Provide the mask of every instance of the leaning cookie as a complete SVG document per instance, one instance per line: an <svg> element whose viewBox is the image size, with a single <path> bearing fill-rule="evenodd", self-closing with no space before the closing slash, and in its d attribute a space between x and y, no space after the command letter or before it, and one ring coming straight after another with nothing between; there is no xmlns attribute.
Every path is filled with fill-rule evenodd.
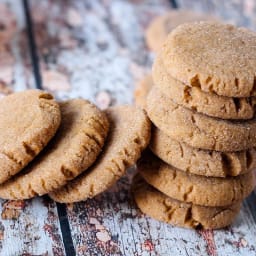
<svg viewBox="0 0 256 256"><path fill-rule="evenodd" d="M216 20L216 18L212 17L213 16L198 13L186 10L173 10L161 16L156 17L150 24L146 31L146 40L148 47L152 50L156 52L158 52L161 48L168 35L174 28L183 23L198 21L205 20Z"/></svg>
<svg viewBox="0 0 256 256"><path fill-rule="evenodd" d="M217 229L225 227L232 223L239 212L240 207L241 203L240 202L233 204L229 206L221 207L212 207L200 206L189 203L187 203L173 199L167 196L148 184L142 179L140 175L136 175L133 180L132 188L133 195L137 205L142 212L160 221L168 223L172 225L176 225L182 227L200 229Z"/></svg>
<svg viewBox="0 0 256 256"><path fill-rule="evenodd" d="M165 69L163 62L159 55L153 66L152 72L154 83L162 93L176 103L182 106L210 116L219 118L224 119L250 119L254 117L256 108L256 97L238 98L234 98L230 97L220 96L214 93L206 92L202 91L200 88L196 87L189 86L183 83L178 80L171 77Z"/></svg>
<svg viewBox="0 0 256 256"><path fill-rule="evenodd" d="M177 200L204 206L226 206L242 200L252 192L254 187L254 173L252 172L235 177L223 178L211 177L207 177L190 174L176 169L173 167L163 162L152 154L148 152L140 159L137 166L140 174L148 183L163 193Z"/></svg>
<svg viewBox="0 0 256 256"><path fill-rule="evenodd" d="M149 117L155 125L170 137L185 143L193 147L202 149L222 151L240 151L255 147L256 145L256 118L245 121L230 121L217 119L204 115L183 107L175 103L161 92L154 86L148 95L146 109Z"/></svg>
<svg viewBox="0 0 256 256"><path fill-rule="evenodd" d="M141 107L141 108L145 109L146 104L146 100L147 96L153 85L153 81L152 76L151 74L148 74L138 83L134 92L134 97L135 103L136 105Z"/></svg>
<svg viewBox="0 0 256 256"><path fill-rule="evenodd" d="M27 90L27 91L15 93L5 97L0 102L0 143L1 147L0 152L0 184L6 181L14 175L21 171L29 162L35 158L38 154L46 145L56 132L60 124L61 116L59 106L51 94L38 90Z"/></svg>
<svg viewBox="0 0 256 256"><path fill-rule="evenodd" d="M105 114L89 102L85 100L76 99L60 103L60 107L62 116L62 121L60 127L55 136L47 146L37 158L19 174L0 186L0 197L6 199L26 199L31 198L37 195L43 195L64 185L90 166L95 160L97 156L100 152L108 132L109 123Z"/></svg>
<svg viewBox="0 0 256 256"><path fill-rule="evenodd" d="M140 156L143 149L148 145L150 138L150 122L143 110L130 106L111 107L105 111L111 123L109 135L101 155L94 166L93 166L86 172L82 174L62 188L51 193L49 195L52 199L58 202L65 203L75 202L91 198L108 189L124 174L127 168L135 164L137 160Z"/></svg>
<svg viewBox="0 0 256 256"><path fill-rule="evenodd" d="M186 172L198 175L217 177L221 177L236 176L252 171L256 166L256 152L255 147L244 151L232 152L223 152L204 150L193 148L186 144L173 139L157 128L153 126L150 147L153 153L165 162L175 167L176 168Z"/></svg>

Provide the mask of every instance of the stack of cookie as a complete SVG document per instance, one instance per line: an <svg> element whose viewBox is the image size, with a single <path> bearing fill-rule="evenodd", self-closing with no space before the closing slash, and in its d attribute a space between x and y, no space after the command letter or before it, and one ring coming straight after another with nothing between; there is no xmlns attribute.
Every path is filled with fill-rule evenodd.
<svg viewBox="0 0 256 256"><path fill-rule="evenodd" d="M150 122L143 110L130 106L122 106L110 108L103 112L87 100L75 99L57 103L51 94L38 90L30 90L13 94L4 98L0 102L0 140L1 144L0 159L0 197L6 199L27 199L39 195L50 193L50 197L59 202L74 202L93 197L111 187L124 173L127 168L135 163L143 150L149 142L150 136Z"/></svg>
<svg viewBox="0 0 256 256"><path fill-rule="evenodd" d="M182 25L175 29L168 37L153 66L153 73L154 85L147 98L147 112L154 125L150 148L155 155L148 153L144 155L138 165L139 175L134 179L133 188L136 202L142 211L158 219L180 226L198 228L220 228L228 225L232 222L239 211L242 200L250 194L254 186L254 177L253 170L256 166L256 122L255 118L256 86L256 34L246 29L213 22L197 22Z"/></svg>

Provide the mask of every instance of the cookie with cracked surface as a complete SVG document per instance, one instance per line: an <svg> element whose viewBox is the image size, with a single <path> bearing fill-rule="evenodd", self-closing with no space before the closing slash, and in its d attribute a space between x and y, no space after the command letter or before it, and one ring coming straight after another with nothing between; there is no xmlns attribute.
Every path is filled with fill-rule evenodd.
<svg viewBox="0 0 256 256"><path fill-rule="evenodd" d="M146 109L149 116L153 123L161 130L172 138L185 143L193 147L202 149L222 151L240 151L255 147L256 145L256 119L244 121L232 121L217 119L201 114L183 107L175 103L164 95L158 88L153 87L148 96Z"/></svg>
<svg viewBox="0 0 256 256"><path fill-rule="evenodd" d="M163 193L177 200L204 206L226 206L242 200L252 192L254 187L254 173L252 172L235 177L222 178L212 177L205 177L184 172L173 167L165 163L149 152L146 152L138 162L137 166L140 174L148 183Z"/></svg>
<svg viewBox="0 0 256 256"><path fill-rule="evenodd" d="M22 170L46 145L56 132L59 126L61 120L61 116L59 106L51 94L38 90L27 90L27 91L15 93L5 97L0 100L0 142L1 146L0 155L0 183L4 182Z"/></svg>
<svg viewBox="0 0 256 256"><path fill-rule="evenodd" d="M102 153L94 166L92 166L88 172L82 174L62 188L51 193L48 195L55 201L63 203L67 203L81 201L95 196L111 187L120 177L124 175L126 169L135 164L141 153L148 144L150 139L150 131L151 126L148 118L143 110L130 106L120 106L107 109L106 113L110 121L110 131Z"/></svg>
<svg viewBox="0 0 256 256"><path fill-rule="evenodd" d="M145 35L147 44L150 49L156 52L158 52L161 48L168 35L174 28L183 23L198 21L205 20L215 20L217 19L211 16L186 10L172 10L165 14L157 17L150 23L146 31Z"/></svg>
<svg viewBox="0 0 256 256"><path fill-rule="evenodd" d="M149 147L153 153L165 162L183 171L194 174L199 175L215 177L220 177L237 176L248 172L253 170L256 166L256 148L249 149L245 151L231 152L223 152L204 150L193 148L184 143L178 141L173 139L157 128L153 126L152 131L151 141Z"/></svg>
<svg viewBox="0 0 256 256"><path fill-rule="evenodd" d="M213 22L195 22L181 25L176 28L167 38L161 50L162 59L167 72L173 77L192 87L198 87L207 92L213 92L219 95L230 97L247 97L256 95L256 88L255 84L256 78L256 53L255 49L256 33L244 28L238 28L232 25Z"/></svg>
<svg viewBox="0 0 256 256"><path fill-rule="evenodd" d="M87 100L77 99L59 103L62 117L62 121L56 135L42 152L35 160L16 176L6 182L0 186L0 197L6 199L26 199L31 198L37 195L42 195L52 191L66 184L69 180L73 179L90 166L96 159L101 150L108 132L109 123L105 114Z"/></svg>
<svg viewBox="0 0 256 256"><path fill-rule="evenodd" d="M189 203L187 203L170 198L145 182L141 176L137 174L133 179L132 188L133 195L136 203L140 210L145 214L160 221L162 221L172 225L189 228L201 229L217 229L225 227L232 223L239 212L241 204L240 202L233 204L229 206L219 207L212 207L200 206Z"/></svg>
<svg viewBox="0 0 256 256"><path fill-rule="evenodd" d="M256 108L256 97L240 98L235 98L220 96L214 93L206 92L197 87L192 87L184 84L178 80L171 77L166 70L159 55L154 64L152 72L155 84L163 94L178 104L206 115L223 119L250 119L254 117Z"/></svg>
<svg viewBox="0 0 256 256"><path fill-rule="evenodd" d="M144 109L146 105L146 98L153 85L153 81L152 76L151 74L148 74L138 83L134 92L135 105L139 106Z"/></svg>

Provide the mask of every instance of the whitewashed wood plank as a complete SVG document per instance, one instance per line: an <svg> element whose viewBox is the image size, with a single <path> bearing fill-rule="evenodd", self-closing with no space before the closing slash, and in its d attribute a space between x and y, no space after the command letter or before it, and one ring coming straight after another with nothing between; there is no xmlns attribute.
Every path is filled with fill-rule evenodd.
<svg viewBox="0 0 256 256"><path fill-rule="evenodd" d="M0 255L8 256L11 255L64 255L64 247L62 242L58 217L55 203L44 198L37 198L33 200L15 202L0 200L0 211L1 215L0 220ZM0 75L0 80L2 81L14 91L20 91L28 88L29 82L33 88L35 85L33 77L27 38L25 30L25 19L23 10L22 1L10 0L1 0L0 5L5 5L9 6L11 13L16 21L17 25L14 36L9 43L10 47L10 54L12 61L7 62L1 58ZM0 15L8 20L7 14L0 11ZM9 218L16 215L17 218L12 220L4 218ZM9 74L11 76L5 76L4 69Z"/></svg>
<svg viewBox="0 0 256 256"><path fill-rule="evenodd" d="M218 254L222 256L227 255L232 255L236 256L241 255L251 256L255 255L256 237L256 233L255 212L256 214L255 199L256 199L255 194L250 196L243 204L243 206L237 219L233 225L229 228L224 230L216 231L214 233L215 237L215 241ZM254 204L254 209L249 207L249 204Z"/></svg>
<svg viewBox="0 0 256 256"><path fill-rule="evenodd" d="M255 17L256 9L256 5L255 1L251 0L244 1L240 0L241 1L235 0L226 1L216 0L208 0L206 1L202 0L198 1L184 0L175 0L180 8L185 9L197 11L204 13L208 13L219 17L223 20L228 23L234 24L238 26L242 26L247 27L251 29L256 30L256 22Z"/></svg>
<svg viewBox="0 0 256 256"><path fill-rule="evenodd" d="M56 94L59 98L82 97L89 99L94 102L97 95L100 91L106 91L111 94L112 104L121 103L131 103L133 97L132 93L134 86L134 78L141 78L151 64L151 60L146 49L143 34L143 27L139 25L139 18L144 19L149 17L141 17L136 15L136 8L127 2L123 1L112 1L111 4L107 1L74 1L70 2L70 6L64 5L57 1L46 4L39 5L36 1L32 1L35 7L33 11L35 18L39 12L41 13L50 10L51 16L48 12L46 28L48 32L45 36L49 39L44 39L38 34L37 41L56 42L56 44L48 46L39 42L39 52L41 52L41 61L42 73L49 69L60 72L66 76L72 86L70 90L57 90ZM67 16L61 14L69 12L71 6L76 14L81 20L81 26L71 27L67 25ZM144 6L148 13L144 12L144 16L152 16L164 11L163 5L149 4ZM74 40L75 46L63 47L57 44L65 44L61 41L64 33L70 40ZM51 47L55 49L50 56L43 56L44 48ZM47 79L43 83L47 88ZM37 27L41 26L39 20ZM44 62L43 58L48 58ZM153 5L154 11L151 10ZM141 8L139 4L137 8Z"/></svg>
<svg viewBox="0 0 256 256"><path fill-rule="evenodd" d="M0 222L4 229L1 249L0 251L1 255L64 255L63 246L61 242L61 236L58 230L59 230L56 210L55 205L51 202L47 202L42 198L37 198L25 202L25 207L21 210L21 214L17 220L1 220ZM0 213L4 209L0 206ZM4 203L2 200L2 206Z"/></svg>
<svg viewBox="0 0 256 256"><path fill-rule="evenodd" d="M16 18L17 24L17 32L14 37L11 43L11 50L13 55L15 59L13 77L13 82L14 82L13 86L14 91L21 91L26 89L27 88L26 83L27 85L26 79L26 75L25 77L26 69L24 64L24 60L21 57L20 47L19 43L21 39L22 33L21 35L21 31L25 29L25 22L23 13L23 9L22 9L20 4L16 5L15 6L14 1L7 1L5 2L9 2L11 8ZM30 72L31 71L27 71L29 74Z"/></svg>
<svg viewBox="0 0 256 256"><path fill-rule="evenodd" d="M134 85L150 68L153 56L149 53L145 44L143 33L145 28L152 17L167 10L168 1L123 1L119 0L107 1L84 1L78 0L62 4L58 1L44 1L40 3L34 0L33 14L35 18L36 26L43 28L44 32L36 36L39 47L41 68L44 80L44 87L54 91L58 98L84 97L100 105L98 95L105 91L110 99L110 104L127 103L132 103ZM68 216L75 248L78 255L200 255L223 255L227 252L236 252L236 243L226 244L225 240L231 237L240 238L239 229L246 230L249 224L255 225L255 221L251 216L251 209L246 203L240 215L241 227L238 220L230 229L219 231L202 231L198 232L174 227L161 223L143 215L136 208L129 192L131 173L119 181L111 190L91 200L84 202L68 205ZM248 244L254 244L253 233L248 228L246 237ZM57 77L49 79L49 70L62 75L62 80ZM64 80L71 86L55 86L53 82L57 83ZM48 21L42 25L42 21Z"/></svg>
<svg viewBox="0 0 256 256"><path fill-rule="evenodd" d="M4 80L14 91L20 91L24 90L28 88L28 77L31 81L32 86L35 86L32 70L28 46L27 36L25 30L25 18L22 4L21 0L18 4L16 0L1 0L0 3L6 5L11 11L11 15L15 19L17 27L12 39L9 44L11 56L13 57L13 62L9 64L9 69L11 69L11 77L10 81ZM8 21L11 19L6 16L6 20ZM8 14L2 14L3 17ZM0 72L0 80L2 78Z"/></svg>

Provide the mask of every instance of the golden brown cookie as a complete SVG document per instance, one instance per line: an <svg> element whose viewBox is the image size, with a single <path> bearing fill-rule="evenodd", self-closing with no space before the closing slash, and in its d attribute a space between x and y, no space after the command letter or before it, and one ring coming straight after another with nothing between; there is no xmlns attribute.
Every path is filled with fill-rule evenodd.
<svg viewBox="0 0 256 256"><path fill-rule="evenodd" d="M230 121L213 118L185 108L175 103L160 92L157 87L153 87L148 96L146 109L150 118L155 125L170 137L196 148L221 151L240 151L255 147L256 145L256 119L245 121Z"/></svg>
<svg viewBox="0 0 256 256"><path fill-rule="evenodd" d="M130 106L120 106L109 108L106 112L111 124L108 138L101 155L94 166L91 167L89 171L84 173L72 181L71 181L64 187L49 194L50 197L55 201L64 203L71 202L75 202L91 198L111 187L120 177L124 175L126 169L135 164L137 160L140 156L143 149L148 145L150 138L150 122L143 110Z"/></svg>
<svg viewBox="0 0 256 256"><path fill-rule="evenodd" d="M232 223L239 212L241 203L236 203L229 206L221 207L212 207L200 206L176 200L169 197L154 188L148 184L142 179L140 175L135 175L132 185L132 190L136 203L142 212L156 219L170 224L188 228L205 229L217 229L225 227Z"/></svg>
<svg viewBox="0 0 256 256"><path fill-rule="evenodd" d="M193 148L184 143L178 141L173 139L157 128L153 126L150 147L151 151L165 162L183 171L194 174L199 175L217 177L237 176L248 172L255 168L256 168L256 152L255 148L249 149L245 151L231 152L223 152L204 150Z"/></svg>
<svg viewBox="0 0 256 256"><path fill-rule="evenodd" d="M164 95L178 104L201 113L214 117L225 119L250 119L254 117L255 113L256 97L240 98L235 98L220 96L214 93L204 92L200 88L196 87L192 87L184 84L178 80L171 77L165 69L162 61L159 56L155 62L153 66L153 71L152 71L155 84Z"/></svg>
<svg viewBox="0 0 256 256"><path fill-rule="evenodd" d="M100 152L107 134L109 123L105 114L88 101L80 99L76 99L60 103L60 107L62 116L62 121L60 127L55 136L39 156L19 174L0 186L0 197L6 199L25 199L33 197L37 195L43 195L64 185L89 167L93 163Z"/></svg>
<svg viewBox="0 0 256 256"><path fill-rule="evenodd" d="M138 83L134 92L135 105L139 106L144 109L146 105L146 98L153 85L153 81L152 76L151 74L148 74Z"/></svg>
<svg viewBox="0 0 256 256"><path fill-rule="evenodd" d="M237 28L231 25L212 22L196 22L179 25L168 37L162 48L161 53L163 62L166 69L171 76L190 86L200 88L204 91L209 92L213 92L219 95L230 97L247 97L256 95L255 77L256 71L256 53L255 49L256 33L244 28Z"/></svg>
<svg viewBox="0 0 256 256"><path fill-rule="evenodd" d="M137 165L140 174L149 184L174 199L203 206L226 206L242 200L252 192L254 187L254 174L251 172L235 177L223 178L211 177L207 177L195 175L178 170L171 166L163 162L152 154L147 152L140 160Z"/></svg>
<svg viewBox="0 0 256 256"><path fill-rule="evenodd" d="M48 93L38 90L27 90L27 91L15 93L5 97L0 102L0 142L1 146L0 155L0 183L4 182L24 168L45 146L54 135L59 126L61 120L61 116L59 106L52 96Z"/></svg>
<svg viewBox="0 0 256 256"><path fill-rule="evenodd" d="M174 28L183 23L198 21L205 20L216 20L216 18L212 17L213 16L198 13L186 10L173 10L171 11L170 11L164 15L156 17L150 24L146 31L146 40L148 47L152 50L156 52L158 52L161 48L168 35Z"/></svg>

